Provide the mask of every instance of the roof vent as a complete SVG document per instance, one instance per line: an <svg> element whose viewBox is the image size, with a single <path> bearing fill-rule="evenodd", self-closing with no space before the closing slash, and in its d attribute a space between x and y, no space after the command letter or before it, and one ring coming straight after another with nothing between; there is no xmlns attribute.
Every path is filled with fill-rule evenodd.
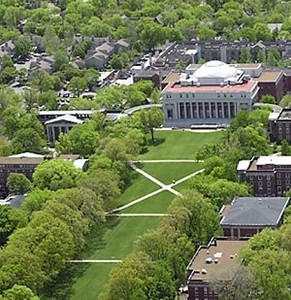
<svg viewBox="0 0 291 300"><path fill-rule="evenodd" d="M207 274L207 273L206 269L202 269L201 272L203 274Z"/></svg>
<svg viewBox="0 0 291 300"><path fill-rule="evenodd" d="M232 259L234 258L234 255L230 255L229 258Z"/></svg>
<svg viewBox="0 0 291 300"><path fill-rule="evenodd" d="M195 269L194 272L196 274L200 274L200 270L199 269Z"/></svg>
<svg viewBox="0 0 291 300"><path fill-rule="evenodd" d="M212 258L206 258L205 262L207 263L205 264L211 264L212 262Z"/></svg>
<svg viewBox="0 0 291 300"><path fill-rule="evenodd" d="M216 257L214 260L215 265L216 264L218 263L218 259Z"/></svg>

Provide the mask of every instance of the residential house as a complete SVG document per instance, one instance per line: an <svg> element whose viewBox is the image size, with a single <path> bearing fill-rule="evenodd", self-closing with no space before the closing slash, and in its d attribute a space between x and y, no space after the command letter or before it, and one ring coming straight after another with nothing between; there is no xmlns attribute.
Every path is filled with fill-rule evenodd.
<svg viewBox="0 0 291 300"><path fill-rule="evenodd" d="M283 223L283 213L289 202L289 198L285 197L240 197L234 199L230 205L224 205L220 212L222 218L220 223L223 231L223 236L233 239L238 239L252 236L258 233L266 227L277 228Z"/></svg>
<svg viewBox="0 0 291 300"><path fill-rule="evenodd" d="M251 185L253 191L253 195L257 197L275 197L282 196L284 192L288 191L291 186L291 156L261 156L259 157L254 157L249 160L243 160L239 161L237 168L238 173L241 182L245 182Z"/></svg>
<svg viewBox="0 0 291 300"><path fill-rule="evenodd" d="M215 300L219 297L216 295L212 285L214 281L232 281L241 262L239 255L240 251L247 246L247 239L235 240L229 240L225 238L212 238L208 244L208 245L199 247L187 267L187 272L188 300Z"/></svg>

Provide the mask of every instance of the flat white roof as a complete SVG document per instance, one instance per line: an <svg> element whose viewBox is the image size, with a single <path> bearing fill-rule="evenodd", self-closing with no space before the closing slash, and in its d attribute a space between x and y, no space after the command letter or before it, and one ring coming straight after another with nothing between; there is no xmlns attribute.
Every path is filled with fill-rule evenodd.
<svg viewBox="0 0 291 300"><path fill-rule="evenodd" d="M268 118L270 120L275 120L279 117L280 113L276 112L271 112Z"/></svg>
<svg viewBox="0 0 291 300"><path fill-rule="evenodd" d="M250 162L250 160L243 160L239 161L237 168L237 171L243 171L248 169Z"/></svg>
<svg viewBox="0 0 291 300"><path fill-rule="evenodd" d="M259 157L257 162L256 165L268 165L266 164L275 165L291 165L291 156L262 156L260 157Z"/></svg>
<svg viewBox="0 0 291 300"><path fill-rule="evenodd" d="M84 121L79 119L72 115L61 115L63 116L59 116L53 119L49 120L45 122L45 125L50 124L52 124L58 122L63 122L61 121L68 122L78 124L80 124L84 122Z"/></svg>
<svg viewBox="0 0 291 300"><path fill-rule="evenodd" d="M88 159L77 159L73 161L73 163L75 167L75 168L79 169L83 169L85 165L88 161Z"/></svg>

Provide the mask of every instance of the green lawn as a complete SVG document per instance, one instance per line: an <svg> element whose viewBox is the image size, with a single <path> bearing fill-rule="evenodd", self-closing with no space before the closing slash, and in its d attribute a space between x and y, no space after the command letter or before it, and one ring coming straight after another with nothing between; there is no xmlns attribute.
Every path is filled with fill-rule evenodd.
<svg viewBox="0 0 291 300"><path fill-rule="evenodd" d="M213 144L218 143L223 133L221 131L206 133L201 133L185 131L155 131L155 137L157 141L155 145L148 146L148 152L145 153L139 156L139 159L195 159L195 154L197 150L204 144Z"/></svg>
<svg viewBox="0 0 291 300"><path fill-rule="evenodd" d="M182 163L178 162L180 163L144 163L142 169L146 172L151 175L165 184L170 184L174 180L178 180L198 170L203 168L201 163L184 162Z"/></svg>
<svg viewBox="0 0 291 300"><path fill-rule="evenodd" d="M98 296L101 292L105 285L108 279L111 269L117 264L111 263L104 264L96 263L91 263L80 278L76 282L73 287L73 294L71 300L88 300L92 299L97 300Z"/></svg>
<svg viewBox="0 0 291 300"><path fill-rule="evenodd" d="M160 187L154 183L143 176L136 172L135 175L134 179L132 180L132 184L125 190L119 198L118 201L118 205L121 206L133 201L145 195L158 189Z"/></svg>
<svg viewBox="0 0 291 300"><path fill-rule="evenodd" d="M191 179L188 180L183 182L179 184L172 188L175 190L180 192L184 190L189 189L191 186Z"/></svg>
<svg viewBox="0 0 291 300"><path fill-rule="evenodd" d="M137 237L145 233L149 229L157 227L159 223L160 219L156 217L153 218L149 217L128 217L118 218L112 217L108 222L108 228L99 243L95 245L96 249L94 253L92 253L88 259L121 259L131 252L133 244Z"/></svg>
<svg viewBox="0 0 291 300"><path fill-rule="evenodd" d="M175 196L171 193L167 191L164 191L160 193L137 204L130 207L124 210L122 210L122 213L165 213L168 207L172 201Z"/></svg>
<svg viewBox="0 0 291 300"><path fill-rule="evenodd" d="M122 259L132 251L134 242L138 237L142 235L148 230L156 228L158 226L161 219L158 217L128 217L118 218L112 217L107 223L108 228L105 231L104 235L100 239L99 237L93 241L95 252L90 255L87 259ZM90 264L83 274L77 280L73 287L74 293L71 299L77 299L96 300L104 287L104 286L107 281L110 271L115 264L96 264Z"/></svg>

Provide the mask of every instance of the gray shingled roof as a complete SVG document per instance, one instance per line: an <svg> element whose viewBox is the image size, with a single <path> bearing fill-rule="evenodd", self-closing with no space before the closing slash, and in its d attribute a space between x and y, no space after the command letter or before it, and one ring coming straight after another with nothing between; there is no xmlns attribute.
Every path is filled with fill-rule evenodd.
<svg viewBox="0 0 291 300"><path fill-rule="evenodd" d="M243 197L241 198L237 198L233 201L230 209L227 215L221 220L221 225L263 225L276 226L282 215L288 203L289 199L290 198L284 197Z"/></svg>

